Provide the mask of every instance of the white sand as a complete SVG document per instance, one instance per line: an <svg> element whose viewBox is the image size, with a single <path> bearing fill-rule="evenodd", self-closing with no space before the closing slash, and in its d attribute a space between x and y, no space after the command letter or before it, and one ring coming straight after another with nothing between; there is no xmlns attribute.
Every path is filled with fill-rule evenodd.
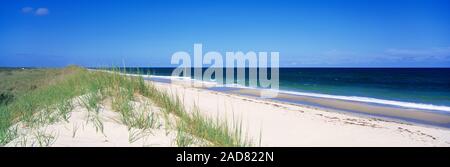
<svg viewBox="0 0 450 167"><path fill-rule="evenodd" d="M228 94L197 88L193 88L185 84L177 84L155 83L158 88L169 92L180 97L188 109L192 109L196 104L201 112L213 118L218 116L222 119L232 120L235 119L242 120L244 128L257 144L261 135L261 146L450 146L450 129L402 123L393 121L386 121L374 118L363 117L345 113L334 112L316 109L312 107L307 107L281 103L249 97Z"/></svg>

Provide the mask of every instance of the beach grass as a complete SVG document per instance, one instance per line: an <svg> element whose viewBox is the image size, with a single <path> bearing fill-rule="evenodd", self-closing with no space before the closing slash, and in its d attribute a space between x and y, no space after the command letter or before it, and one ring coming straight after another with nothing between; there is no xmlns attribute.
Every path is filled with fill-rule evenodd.
<svg viewBox="0 0 450 167"><path fill-rule="evenodd" d="M192 114L188 112L177 96L172 96L166 92L158 90L152 83L146 83L142 77L124 75L122 69L112 68L100 70L89 70L75 66L70 66L63 69L20 69L19 72L12 70L3 70L0 76L2 77L1 88L4 91L0 105L0 145L4 145L17 137L17 129L12 127L18 122L22 122L31 127L37 127L63 120L67 121L73 108L73 99L77 99L89 112L89 117L99 131L103 132L103 125L99 118L100 106L106 99L110 98L112 108L121 114L121 121L130 128L145 130L157 127L158 117L151 112L144 112L149 108L139 109L132 104L137 96L143 96L162 109L167 118L167 114L174 114L178 119L177 125L178 135L177 140L178 146L190 146L194 140L193 137L201 141L206 141L206 146L252 146L250 140L243 134L241 122L233 123L231 127L228 122L217 119L211 119L201 115L197 108ZM40 146L47 146L55 140L50 136L39 133L37 137ZM139 135L134 132L130 137L130 141L135 141ZM14 86L15 81L22 83ZM77 132L74 130L73 137ZM3 82L6 78L7 82Z"/></svg>
<svg viewBox="0 0 450 167"><path fill-rule="evenodd" d="M188 133L196 137L206 141L208 146L222 146L235 147L252 146L252 140L245 136L242 130L242 122L231 122L231 127L228 121L224 120L216 119L212 119L202 115L199 110L198 107L194 107L193 112L189 113L185 108L178 96L172 96L166 92L160 91L155 88L153 84L148 84L149 92L152 92L146 95L156 102L159 106L163 108L164 112L168 114L173 114L177 116L181 121L181 122L177 124L177 129ZM187 143L190 143L185 136L179 138L182 142L181 146L183 146ZM185 135L184 133L178 134L181 135Z"/></svg>

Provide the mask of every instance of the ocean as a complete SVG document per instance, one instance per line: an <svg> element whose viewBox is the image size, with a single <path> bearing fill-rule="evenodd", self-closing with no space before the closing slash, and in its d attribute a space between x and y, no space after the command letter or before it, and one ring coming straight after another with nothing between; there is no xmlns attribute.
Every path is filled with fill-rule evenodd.
<svg viewBox="0 0 450 167"><path fill-rule="evenodd" d="M328 98L390 105L402 107L407 107L446 112L450 113L450 68L279 68L279 85L280 91L293 94ZM170 76L174 68L141 68L126 68L127 73L133 73L148 74L154 76ZM243 78L235 78L235 82ZM248 81L248 75L245 79ZM245 85L239 85L245 87L248 83ZM215 82L213 80L207 82ZM247 74L249 69L246 69ZM224 68L224 75L226 70Z"/></svg>

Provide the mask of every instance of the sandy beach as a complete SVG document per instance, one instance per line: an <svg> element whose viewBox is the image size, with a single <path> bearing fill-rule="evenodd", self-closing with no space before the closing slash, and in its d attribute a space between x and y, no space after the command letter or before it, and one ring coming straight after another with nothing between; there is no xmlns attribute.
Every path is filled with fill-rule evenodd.
<svg viewBox="0 0 450 167"><path fill-rule="evenodd" d="M183 102L187 109L192 109L197 106L202 113L210 117L229 120L242 121L245 131L251 138L261 140L261 146L370 146L450 146L450 130L446 128L423 125L370 117L361 116L349 113L344 113L331 111L315 107L296 105L268 100L264 100L252 97L207 90L203 88L194 88L189 84L181 82L173 82L172 84L161 82L153 82L157 87L179 97Z"/></svg>
<svg viewBox="0 0 450 167"><path fill-rule="evenodd" d="M248 95L256 92L242 90L227 92L216 91L207 89L215 85L202 85L202 87L193 87L192 81L175 80L174 82L167 82L163 80L154 81L146 80L146 84L151 84L158 90L179 98L187 112L200 111L201 115L215 120L224 121L231 127L239 125L246 139L250 140L253 146L269 147L296 146L316 147L329 146L334 147L349 146L353 147L362 146L376 147L407 146L421 147L426 146L450 146L450 129L443 127L419 124L342 112L306 105L300 105L268 99L263 99ZM147 147L166 147L177 146L177 130L174 125L178 122L174 114L165 119L161 108L145 97L139 96L131 103L137 114L150 114L155 121L146 129L138 129L125 125L120 114L111 108L111 99L106 99L100 104L98 112L93 113L82 104L83 97L74 98L71 103L74 107L69 114L68 119L42 124L35 127L20 122L11 127L18 129L19 136L4 146L43 146L66 147L92 146ZM438 116L428 113L411 111L411 117L423 117L444 122L448 121L446 116ZM359 104L344 104L345 102L333 101L337 106L359 108L367 111L381 109L386 110L386 108L372 108ZM46 113L38 112L34 115L38 119L42 116L52 118ZM331 104L319 99L315 99L315 102ZM243 92L248 94L238 94Z"/></svg>

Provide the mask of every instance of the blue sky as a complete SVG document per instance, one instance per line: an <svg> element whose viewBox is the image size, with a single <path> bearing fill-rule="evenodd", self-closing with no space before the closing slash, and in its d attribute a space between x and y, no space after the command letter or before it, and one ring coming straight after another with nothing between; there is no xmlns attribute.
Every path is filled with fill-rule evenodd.
<svg viewBox="0 0 450 167"><path fill-rule="evenodd" d="M194 43L203 43L203 52L212 51L220 51L224 56L226 51L280 51L280 65L294 67L450 67L450 0L344 0L274 1L182 1L161 0L159 1L139 0L3 0L0 3L0 66L38 66L57 67L72 64L87 66L118 65L135 66L170 66L171 55L179 50L192 52Z"/></svg>

